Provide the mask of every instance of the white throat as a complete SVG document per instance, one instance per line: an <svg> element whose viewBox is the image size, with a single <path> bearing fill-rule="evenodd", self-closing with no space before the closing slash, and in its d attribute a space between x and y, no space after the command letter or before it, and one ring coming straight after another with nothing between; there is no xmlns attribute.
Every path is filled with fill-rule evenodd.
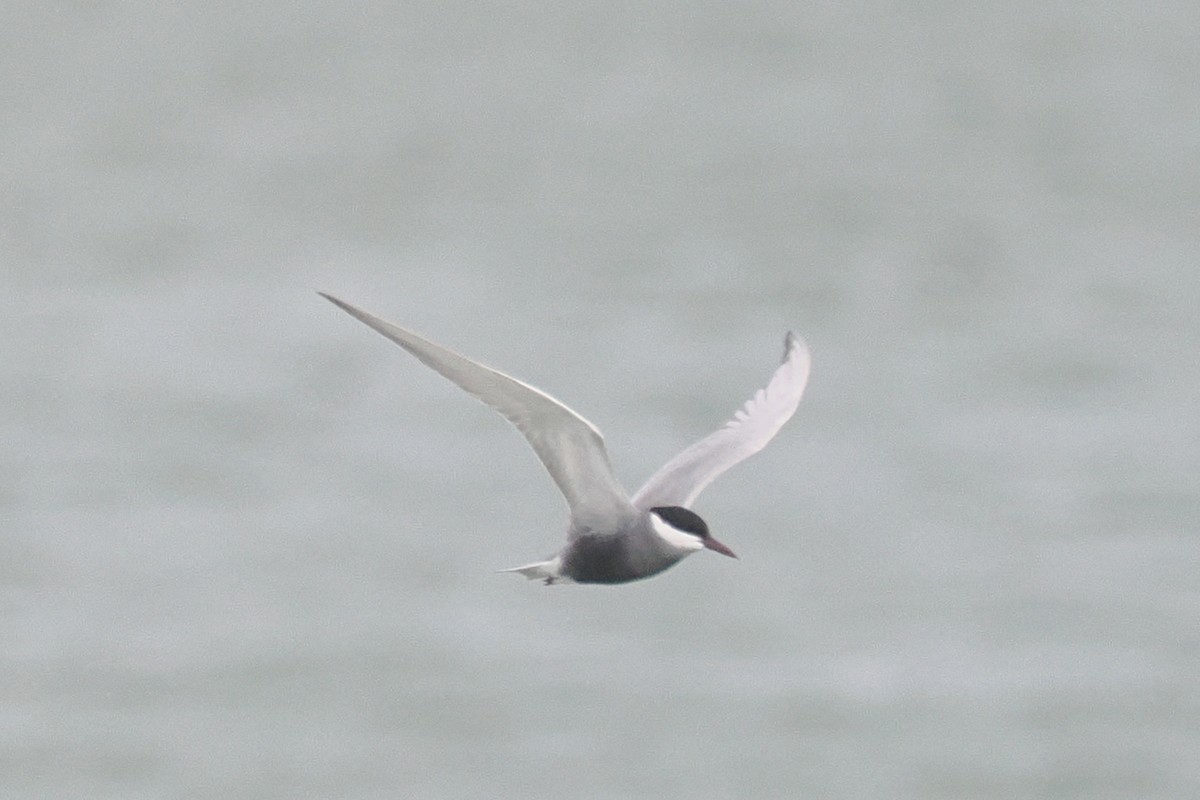
<svg viewBox="0 0 1200 800"><path fill-rule="evenodd" d="M674 549L686 552L696 551L704 547L702 539L697 535L683 531L671 525L656 514L650 511L650 518L653 530L660 539Z"/></svg>

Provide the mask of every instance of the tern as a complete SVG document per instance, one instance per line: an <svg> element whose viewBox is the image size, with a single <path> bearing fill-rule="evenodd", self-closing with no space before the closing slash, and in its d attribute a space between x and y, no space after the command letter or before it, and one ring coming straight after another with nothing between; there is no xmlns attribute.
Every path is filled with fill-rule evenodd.
<svg viewBox="0 0 1200 800"><path fill-rule="evenodd" d="M655 576L701 548L736 558L732 550L712 536L706 522L690 508L703 489L726 470L762 449L793 415L801 399L810 371L810 354L803 340L787 332L782 360L765 388L755 393L723 427L695 443L667 462L631 497L623 490L612 470L601 433L595 425L547 393L503 373L469 359L328 294L320 295L413 355L417 359L504 416L526 439L567 501L570 515L565 548L545 560L506 570L549 585L560 583L620 584Z"/></svg>

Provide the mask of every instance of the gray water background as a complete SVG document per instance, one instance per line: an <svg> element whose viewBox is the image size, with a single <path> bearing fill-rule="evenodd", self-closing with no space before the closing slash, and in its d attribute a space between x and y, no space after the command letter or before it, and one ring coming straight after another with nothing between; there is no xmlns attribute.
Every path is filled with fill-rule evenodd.
<svg viewBox="0 0 1200 800"><path fill-rule="evenodd" d="M1200 4L1164 3L208 3L7 3L0 13L0 401L0 798L1183 798L1200 796L1200 403ZM326 289L548 389L601 426L622 481L632 489L670 455L719 424L770 375L786 328L806 336L814 352L813 382L797 416L768 449L712 485L696 507L742 560L700 555L654 580L619 588L546 588L492 571L548 554L560 540L565 507L531 453L504 422L312 293Z"/></svg>

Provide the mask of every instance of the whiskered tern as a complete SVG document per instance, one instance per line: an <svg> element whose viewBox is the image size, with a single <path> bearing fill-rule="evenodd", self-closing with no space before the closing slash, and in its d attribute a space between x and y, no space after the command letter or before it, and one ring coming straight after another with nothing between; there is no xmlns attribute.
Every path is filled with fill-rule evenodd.
<svg viewBox="0 0 1200 800"><path fill-rule="evenodd" d="M474 361L322 292L323 297L409 352L419 360L501 414L523 434L566 499L570 513L566 547L548 559L507 570L547 583L624 583L656 575L692 553L705 548L736 559L734 552L711 535L706 523L690 508L702 490L719 475L764 447L796 411L810 372L810 354L803 341L791 333L786 334L782 361L765 388L755 393L723 427L690 446L663 466L630 498L613 475L601 432L582 416L541 390Z"/></svg>

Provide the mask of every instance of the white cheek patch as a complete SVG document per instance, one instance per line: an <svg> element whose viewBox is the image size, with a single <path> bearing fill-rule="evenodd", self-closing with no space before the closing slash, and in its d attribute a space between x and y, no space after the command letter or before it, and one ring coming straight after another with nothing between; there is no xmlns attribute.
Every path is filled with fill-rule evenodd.
<svg viewBox="0 0 1200 800"><path fill-rule="evenodd" d="M702 539L695 535L676 528L671 525L654 513L650 513L650 517L653 529L658 536L665 542L676 549L690 551L698 550L704 547Z"/></svg>

